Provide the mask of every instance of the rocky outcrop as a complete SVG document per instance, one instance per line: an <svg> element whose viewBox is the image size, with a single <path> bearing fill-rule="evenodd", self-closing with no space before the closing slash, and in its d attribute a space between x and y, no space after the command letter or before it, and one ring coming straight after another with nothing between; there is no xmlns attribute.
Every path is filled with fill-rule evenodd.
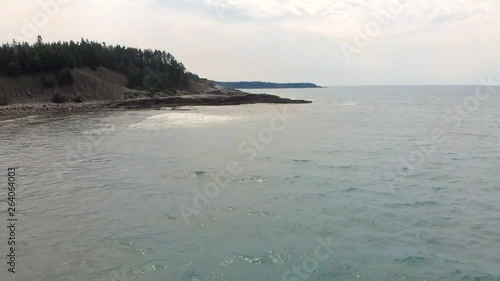
<svg viewBox="0 0 500 281"><path fill-rule="evenodd" d="M262 103L277 104L302 104L311 103L311 101L301 100L294 100L286 98L282 98L277 96L264 94L248 94L226 95L219 94L207 94L175 97L140 99L123 101L111 105L111 107L133 109L141 109L146 108L151 109L165 107L192 106L214 106L231 105L254 104Z"/></svg>

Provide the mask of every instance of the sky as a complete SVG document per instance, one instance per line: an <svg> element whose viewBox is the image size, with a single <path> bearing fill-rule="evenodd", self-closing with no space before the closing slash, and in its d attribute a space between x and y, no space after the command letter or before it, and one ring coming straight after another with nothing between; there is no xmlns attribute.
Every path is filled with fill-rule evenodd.
<svg viewBox="0 0 500 281"><path fill-rule="evenodd" d="M83 37L95 41L169 51L191 71L212 80L227 81L255 80L278 82L312 82L323 86L342 85L427 85L478 84L481 77L492 76L500 80L500 1L494 0L111 0L0 0L0 41L9 43L13 40L34 42L39 34L45 41L78 40Z"/></svg>

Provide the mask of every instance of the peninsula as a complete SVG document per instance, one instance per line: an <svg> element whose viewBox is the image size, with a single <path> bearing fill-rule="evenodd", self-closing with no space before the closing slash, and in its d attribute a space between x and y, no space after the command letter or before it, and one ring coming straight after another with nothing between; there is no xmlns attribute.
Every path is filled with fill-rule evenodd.
<svg viewBox="0 0 500 281"><path fill-rule="evenodd" d="M224 87L236 89L278 89L301 88L322 88L322 87L312 83L274 83L270 82L252 81L228 82L211 81L215 84Z"/></svg>
<svg viewBox="0 0 500 281"><path fill-rule="evenodd" d="M39 35L37 42L33 44L16 42L0 45L0 115L8 115L44 111L57 111L107 108L111 109L122 108L159 108L163 106L204 105L229 105L259 103L311 103L304 100L292 100L264 94L251 94L217 85L212 82L186 70L183 64L175 59L171 54L161 50L141 49L107 44L88 40L45 43Z"/></svg>

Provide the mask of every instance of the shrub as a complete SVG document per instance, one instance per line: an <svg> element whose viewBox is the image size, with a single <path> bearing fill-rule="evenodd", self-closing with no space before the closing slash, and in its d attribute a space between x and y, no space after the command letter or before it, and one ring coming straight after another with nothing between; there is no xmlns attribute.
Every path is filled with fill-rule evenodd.
<svg viewBox="0 0 500 281"><path fill-rule="evenodd" d="M0 106L4 106L9 104L9 99L5 96L0 96Z"/></svg>
<svg viewBox="0 0 500 281"><path fill-rule="evenodd" d="M127 72L127 87L131 89L141 90L145 89L144 88L145 75L141 70L133 68L130 68Z"/></svg>
<svg viewBox="0 0 500 281"><path fill-rule="evenodd" d="M70 85L74 83L74 79L72 75L70 70L67 68L66 68L62 70L56 75L58 85L62 86L66 85Z"/></svg>
<svg viewBox="0 0 500 281"><path fill-rule="evenodd" d="M66 102L67 101L66 97L64 97L61 93L58 93L54 94L51 100L54 103L61 104Z"/></svg>
<svg viewBox="0 0 500 281"><path fill-rule="evenodd" d="M74 102L79 103L83 103L83 100L81 96L78 96L74 98L73 101Z"/></svg>
<svg viewBox="0 0 500 281"><path fill-rule="evenodd" d="M51 88L55 85L55 81L51 79L48 80L44 77L41 78L42 83L45 88Z"/></svg>

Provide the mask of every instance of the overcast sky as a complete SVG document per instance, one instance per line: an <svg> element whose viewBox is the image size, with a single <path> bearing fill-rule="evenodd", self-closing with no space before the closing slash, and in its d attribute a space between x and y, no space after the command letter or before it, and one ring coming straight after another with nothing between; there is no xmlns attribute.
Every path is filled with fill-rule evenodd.
<svg viewBox="0 0 500 281"><path fill-rule="evenodd" d="M37 34L42 35L45 41L64 40L78 40L82 37L102 42L169 51L191 71L209 79L225 81L242 80L258 80L282 82L312 82L324 85L350 85L453 84L477 84L479 77L489 75L500 77L500 1L494 0L226 0L0 0L0 41L9 42L14 38L34 42Z"/></svg>

